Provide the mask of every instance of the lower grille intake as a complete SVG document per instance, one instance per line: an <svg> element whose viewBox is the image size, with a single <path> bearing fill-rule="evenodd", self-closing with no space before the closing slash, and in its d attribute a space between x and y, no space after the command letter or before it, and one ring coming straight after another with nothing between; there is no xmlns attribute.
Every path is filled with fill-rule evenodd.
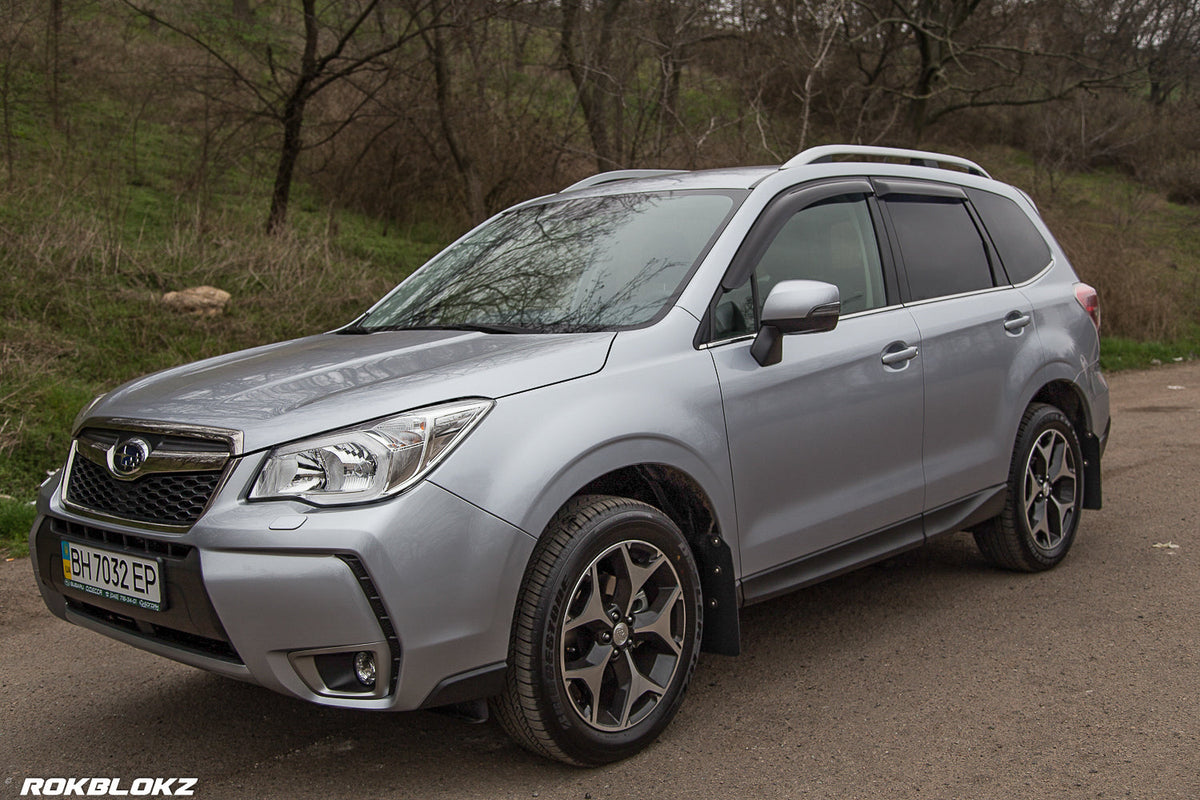
<svg viewBox="0 0 1200 800"><path fill-rule="evenodd" d="M125 615L73 599L67 599L67 607L74 612L109 626L122 629L146 639L162 642L175 648L237 664L243 663L240 657L229 642L210 638L164 626L139 621Z"/></svg>

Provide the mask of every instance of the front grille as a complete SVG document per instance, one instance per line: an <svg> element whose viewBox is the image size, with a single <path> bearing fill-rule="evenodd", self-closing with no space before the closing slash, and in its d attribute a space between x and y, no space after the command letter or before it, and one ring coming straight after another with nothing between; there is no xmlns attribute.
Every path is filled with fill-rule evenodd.
<svg viewBox="0 0 1200 800"><path fill-rule="evenodd" d="M77 506L120 518L162 525L189 526L200 517L219 484L222 473L212 471L150 474L132 481L117 480L107 469L85 458L75 456L68 479L67 500Z"/></svg>

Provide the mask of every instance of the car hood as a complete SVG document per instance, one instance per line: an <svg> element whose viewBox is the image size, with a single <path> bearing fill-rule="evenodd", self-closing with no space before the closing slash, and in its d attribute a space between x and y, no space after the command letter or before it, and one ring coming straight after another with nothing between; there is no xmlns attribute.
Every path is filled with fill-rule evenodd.
<svg viewBox="0 0 1200 800"><path fill-rule="evenodd" d="M446 331L395 331L365 335L325 334L246 350L159 372L124 384L100 399L78 426L103 418L210 426L242 431L244 453L421 406L466 397L497 398L598 372L605 362L614 333L520 335Z"/></svg>

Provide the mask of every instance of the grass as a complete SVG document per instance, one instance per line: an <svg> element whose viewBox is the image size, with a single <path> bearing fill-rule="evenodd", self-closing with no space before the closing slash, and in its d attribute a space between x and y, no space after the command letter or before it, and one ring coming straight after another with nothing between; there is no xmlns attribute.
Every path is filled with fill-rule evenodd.
<svg viewBox="0 0 1200 800"><path fill-rule="evenodd" d="M1101 337L1101 364L1104 371L1113 372L1122 370L1147 368L1169 363L1194 360L1200 356L1200 327L1194 327L1189 336L1168 342L1141 341L1120 337Z"/></svg>
<svg viewBox="0 0 1200 800"><path fill-rule="evenodd" d="M28 547L27 538L36 516L36 510L30 501L22 501L0 496L0 557L9 558L18 558L28 555Z"/></svg>
<svg viewBox="0 0 1200 800"><path fill-rule="evenodd" d="M0 531L0 550L22 555L33 514L30 502L47 471L59 467L67 451L72 419L91 398L137 376L216 354L323 331L349 321L439 249L452 233L432 226L413 232L330 206L298 185L294 195L287 234L269 237L262 231L269 183L247 162L209 181L206 198L187 186L178 156L179 143L165 126L142 121L138 141L85 135L117 125L114 108L98 103L74 109L72 142L46 126L22 139L22 169L13 181L0 183L0 496ZM196 317L172 311L160 304L164 292L208 284L230 292L233 299L220 317Z"/></svg>

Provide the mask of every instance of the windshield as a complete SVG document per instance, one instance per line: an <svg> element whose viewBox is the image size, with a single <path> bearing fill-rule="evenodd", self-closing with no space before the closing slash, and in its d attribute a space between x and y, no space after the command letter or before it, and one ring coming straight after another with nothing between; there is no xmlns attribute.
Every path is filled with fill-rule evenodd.
<svg viewBox="0 0 1200 800"><path fill-rule="evenodd" d="M564 332L602 330L647 324L674 298L700 255L704 253L736 206L734 193L669 192L581 198L527 207L506 214L468 235L404 281L355 327L361 331L407 328L459 328L508 332Z"/></svg>

